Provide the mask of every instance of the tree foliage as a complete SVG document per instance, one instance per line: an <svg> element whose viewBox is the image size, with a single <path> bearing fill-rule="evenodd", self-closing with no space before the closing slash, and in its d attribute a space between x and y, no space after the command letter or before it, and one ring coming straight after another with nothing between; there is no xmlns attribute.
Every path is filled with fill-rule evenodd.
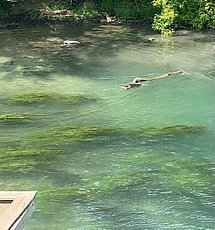
<svg viewBox="0 0 215 230"><path fill-rule="evenodd" d="M0 0L0 18L2 18L7 17L7 16L11 10L11 6L10 2L9 2L6 0Z"/></svg>
<svg viewBox="0 0 215 230"><path fill-rule="evenodd" d="M153 3L153 4L155 7L159 7L161 9L160 13L156 14L155 14L154 18L153 27L155 30L159 30L162 34L166 35L170 35L173 33L173 29L171 28L177 15L174 9L173 5L170 1L166 0L154 0Z"/></svg>
<svg viewBox="0 0 215 230"><path fill-rule="evenodd" d="M196 29L211 28L215 28L215 2L212 0L154 0L153 3L154 6L160 9L160 12L154 16L153 28L160 31L162 34L167 35L171 34L175 28L180 27L187 27Z"/></svg>
<svg viewBox="0 0 215 230"><path fill-rule="evenodd" d="M32 11L34 18L39 16L33 12L38 12L38 8L41 11L45 9L48 10L66 9L72 11L71 15L76 15L76 18L100 17L105 15L114 16L119 19L127 20L140 19L152 19L152 27L165 35L171 35L175 29L183 27L197 29L210 28L215 29L215 4L214 0L121 0L117 1L113 0L40 0L36 1L30 0L0 0L0 19L2 18L11 17L12 13L11 12L16 5L22 6L22 12L26 12L30 16ZM29 12L29 5L31 9ZM53 19L57 21L57 18Z"/></svg>

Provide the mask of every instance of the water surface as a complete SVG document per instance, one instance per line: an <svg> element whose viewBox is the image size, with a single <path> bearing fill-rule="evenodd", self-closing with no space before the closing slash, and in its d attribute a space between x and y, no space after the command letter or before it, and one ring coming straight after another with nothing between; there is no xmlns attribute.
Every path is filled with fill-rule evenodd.
<svg viewBox="0 0 215 230"><path fill-rule="evenodd" d="M215 64L215 34L211 32L198 32L180 31L174 38L165 39L141 25L86 25L58 25L56 31L51 31L48 26L23 27L13 30L0 30L0 59L0 144L0 190L38 190L37 208L25 230L48 229L66 230L79 229L103 229L107 230L146 229L180 229L211 230L215 228L214 218L215 212L214 188L215 171L214 144L215 130L215 92L214 88ZM173 76L156 81L148 82L136 89L122 90L122 86L132 81L135 76L150 77L158 76L176 70L184 70L185 74ZM46 100L19 102L12 99L30 94L50 94L53 98ZM69 48L62 47L63 41L68 39L80 41L80 45ZM81 97L80 101L74 103L71 99L61 99L59 95ZM26 117L15 120L1 117L15 114ZM149 135L145 132L152 129L161 130ZM146 39L154 35L155 40L152 44ZM176 128L186 127L180 131Z"/></svg>

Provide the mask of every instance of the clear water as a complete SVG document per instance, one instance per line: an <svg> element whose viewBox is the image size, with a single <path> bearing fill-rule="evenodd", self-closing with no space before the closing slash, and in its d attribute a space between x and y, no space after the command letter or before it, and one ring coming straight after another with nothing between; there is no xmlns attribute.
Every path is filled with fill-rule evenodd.
<svg viewBox="0 0 215 230"><path fill-rule="evenodd" d="M152 229L181 229L210 230L215 229L215 154L215 128L215 36L214 32L194 32L182 31L170 39L164 39L143 26L97 25L58 25L56 31L52 31L46 26L40 26L0 31L0 115L11 114L30 114L40 117L34 122L18 122L0 123L0 190L37 190L37 208L27 226L26 230L40 229L75 230ZM104 135L98 139L73 142L65 134L60 142L61 131L57 139L47 139L52 129L67 127L97 127L133 130L177 125L196 126L204 127L203 131L146 136L127 134L121 132ZM55 93L65 95L79 95L93 98L93 100L75 104L56 102L20 104L6 103L8 98L32 92L37 93ZM151 77L182 69L186 73L182 75L176 75L156 81L151 81L136 89L122 90L121 86L130 82L137 76ZM62 48L63 41L68 39L81 41L80 45L72 48ZM146 40L153 35L155 40L152 44ZM43 136L38 142L38 134Z"/></svg>

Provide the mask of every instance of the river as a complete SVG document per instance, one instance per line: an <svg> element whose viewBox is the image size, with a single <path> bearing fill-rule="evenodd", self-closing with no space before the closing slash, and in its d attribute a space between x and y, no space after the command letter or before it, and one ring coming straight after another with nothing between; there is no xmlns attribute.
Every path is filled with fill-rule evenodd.
<svg viewBox="0 0 215 230"><path fill-rule="evenodd" d="M213 230L215 226L215 112L215 31L197 32L182 30L171 38L164 38L142 25L115 25L83 24L79 25L59 24L54 31L47 25L26 27L22 26L14 30L0 29L0 36L0 170L0 190L38 190L37 207L32 217L26 226L26 230L45 230L49 229L64 230L117 230L121 229L146 230ZM121 87L130 82L136 77L155 77L177 70L183 70L184 74L173 75L156 81L149 81L137 88L125 90ZM78 40L80 44L69 47L62 46L64 40ZM156 39L152 42L148 41L149 36Z"/></svg>

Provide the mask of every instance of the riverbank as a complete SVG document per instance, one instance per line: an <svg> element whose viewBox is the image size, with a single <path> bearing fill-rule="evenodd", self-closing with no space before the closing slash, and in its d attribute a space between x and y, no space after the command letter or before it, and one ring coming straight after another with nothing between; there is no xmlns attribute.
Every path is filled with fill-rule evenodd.
<svg viewBox="0 0 215 230"><path fill-rule="evenodd" d="M51 29L55 30L55 25L58 24L73 23L71 24L93 23L110 24L108 23L119 24L126 24L143 23L151 26L152 22L153 21L151 17L139 18L122 18L115 15L110 15L97 9L96 5L88 4L84 4L80 7L67 4L58 4L58 5L45 3L44 0L42 3L38 1L36 3L29 0L21 4L16 2L8 7L9 11L5 10L5 13L0 13L0 27L5 28L12 29L17 27L20 25L33 25L37 24L40 25L45 24L50 25Z"/></svg>
<svg viewBox="0 0 215 230"><path fill-rule="evenodd" d="M18 23L31 24L37 24L63 22L83 22L122 23L137 22L150 24L153 29L158 31L162 34L167 35L172 35L174 31L183 28L199 30L204 29L215 29L215 18L214 14L215 4L212 0L207 0L196 5L190 0L185 4L180 4L180 1L174 1L170 0L169 2L156 0L152 1L142 0L137 1L123 0L119 3L112 0L104 1L106 0L82 0L78 1L74 0L64 0L60 1L54 0L50 1L46 0L32 1L34 0L27 0L23 1L19 0L2 0L0 3L0 23L9 24L9 27L16 27Z"/></svg>

